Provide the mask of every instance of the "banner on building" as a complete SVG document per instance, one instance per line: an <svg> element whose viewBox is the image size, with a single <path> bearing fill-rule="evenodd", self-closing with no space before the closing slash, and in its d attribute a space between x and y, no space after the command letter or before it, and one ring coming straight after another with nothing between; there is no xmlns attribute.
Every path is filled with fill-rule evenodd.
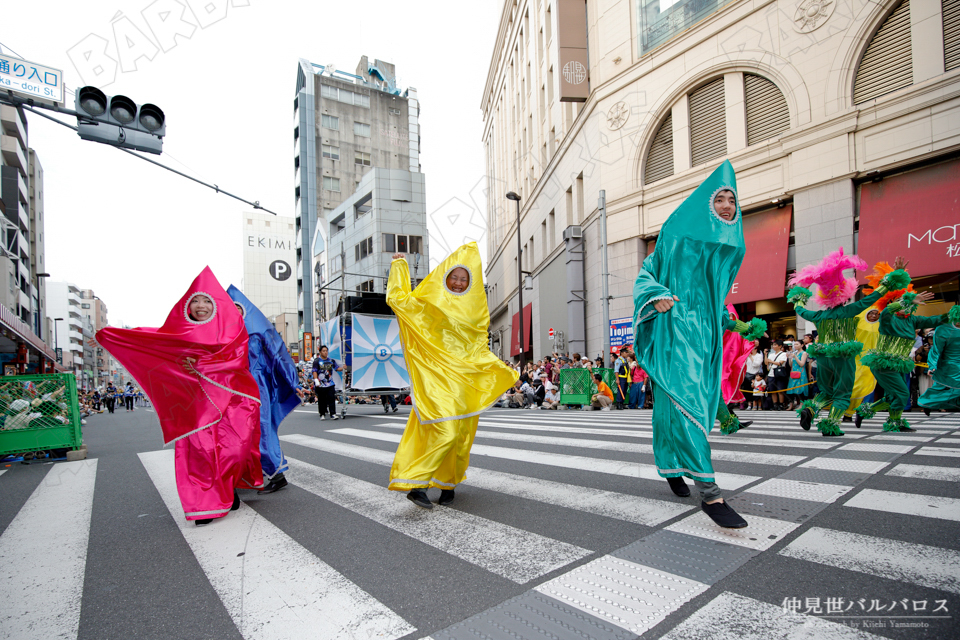
<svg viewBox="0 0 960 640"><path fill-rule="evenodd" d="M558 64L559 98L561 102L585 102L589 95L586 8L585 0L557 0L558 20Z"/></svg>
<svg viewBox="0 0 960 640"><path fill-rule="evenodd" d="M405 389L410 387L410 381L403 355L403 349L400 339L398 320L394 317L383 317L352 314L352 379L351 388L360 390L377 389Z"/></svg>

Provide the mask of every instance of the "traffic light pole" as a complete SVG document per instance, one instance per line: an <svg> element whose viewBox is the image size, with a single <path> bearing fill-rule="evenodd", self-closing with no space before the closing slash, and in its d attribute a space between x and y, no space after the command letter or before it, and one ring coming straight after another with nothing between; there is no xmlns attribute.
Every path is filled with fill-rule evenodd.
<svg viewBox="0 0 960 640"><path fill-rule="evenodd" d="M5 94L0 93L0 103L29 110L33 113L77 132L78 128L48 115L36 109L46 109L67 115L85 119L85 116L72 110L59 107L34 103L33 99L22 99L9 92ZM119 147L114 148L147 162L167 170L192 181L247 204L257 210L261 210L274 215L279 215L260 205L258 201L251 202L222 189L217 185L209 184L130 150Z"/></svg>

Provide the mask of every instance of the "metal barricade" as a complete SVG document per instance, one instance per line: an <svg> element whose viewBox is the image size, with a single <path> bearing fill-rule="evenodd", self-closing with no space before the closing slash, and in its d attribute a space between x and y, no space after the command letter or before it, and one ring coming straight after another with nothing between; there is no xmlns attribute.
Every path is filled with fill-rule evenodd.
<svg viewBox="0 0 960 640"><path fill-rule="evenodd" d="M0 455L57 449L76 450L82 443L81 422L75 378L73 374L51 374L45 375L0 376Z"/></svg>
<svg viewBox="0 0 960 640"><path fill-rule="evenodd" d="M590 405L593 395L597 393L597 388L593 376L596 372L601 374L603 380L612 390L615 379L614 370L606 368L596 368L592 369L578 368L569 368L560 370L560 403L564 405Z"/></svg>

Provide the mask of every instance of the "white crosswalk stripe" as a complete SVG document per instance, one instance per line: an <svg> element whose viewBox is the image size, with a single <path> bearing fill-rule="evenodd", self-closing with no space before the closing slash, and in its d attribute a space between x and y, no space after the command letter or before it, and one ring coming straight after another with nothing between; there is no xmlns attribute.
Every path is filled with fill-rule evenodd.
<svg viewBox="0 0 960 640"><path fill-rule="evenodd" d="M939 496L918 495L918 494L868 489L863 489L843 505L845 506L933 518L960 521L960 500Z"/></svg>
<svg viewBox="0 0 960 640"><path fill-rule="evenodd" d="M920 448L915 454L919 455L949 457L960 457L960 449L941 447L929 446Z"/></svg>
<svg viewBox="0 0 960 640"><path fill-rule="evenodd" d="M954 482L960 481L960 469L953 467L949 467L906 464L898 464L886 473L886 475L931 480L940 480Z"/></svg>

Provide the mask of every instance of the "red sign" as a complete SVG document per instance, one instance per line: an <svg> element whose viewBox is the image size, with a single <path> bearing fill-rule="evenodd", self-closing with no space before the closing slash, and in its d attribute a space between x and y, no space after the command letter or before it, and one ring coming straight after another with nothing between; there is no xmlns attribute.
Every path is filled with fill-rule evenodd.
<svg viewBox="0 0 960 640"><path fill-rule="evenodd" d="M746 253L740 269L725 303L736 304L760 300L782 298L785 290L787 257L792 206L788 205L782 208L773 209L743 218Z"/></svg>
<svg viewBox="0 0 960 640"><path fill-rule="evenodd" d="M524 352L530 352L532 341L531 336L532 302L523 308L523 316ZM511 341L510 356L520 356L519 341L519 313L514 313L512 321Z"/></svg>
<svg viewBox="0 0 960 640"><path fill-rule="evenodd" d="M554 330L553 328L549 328L548 333L549 338L552 339L554 338Z"/></svg>
<svg viewBox="0 0 960 640"><path fill-rule="evenodd" d="M880 181L862 184L860 191L860 217L858 255L871 266L880 261L892 263L898 255L909 260L909 273L914 277L960 271L960 160L955 160L887 178Z"/></svg>

